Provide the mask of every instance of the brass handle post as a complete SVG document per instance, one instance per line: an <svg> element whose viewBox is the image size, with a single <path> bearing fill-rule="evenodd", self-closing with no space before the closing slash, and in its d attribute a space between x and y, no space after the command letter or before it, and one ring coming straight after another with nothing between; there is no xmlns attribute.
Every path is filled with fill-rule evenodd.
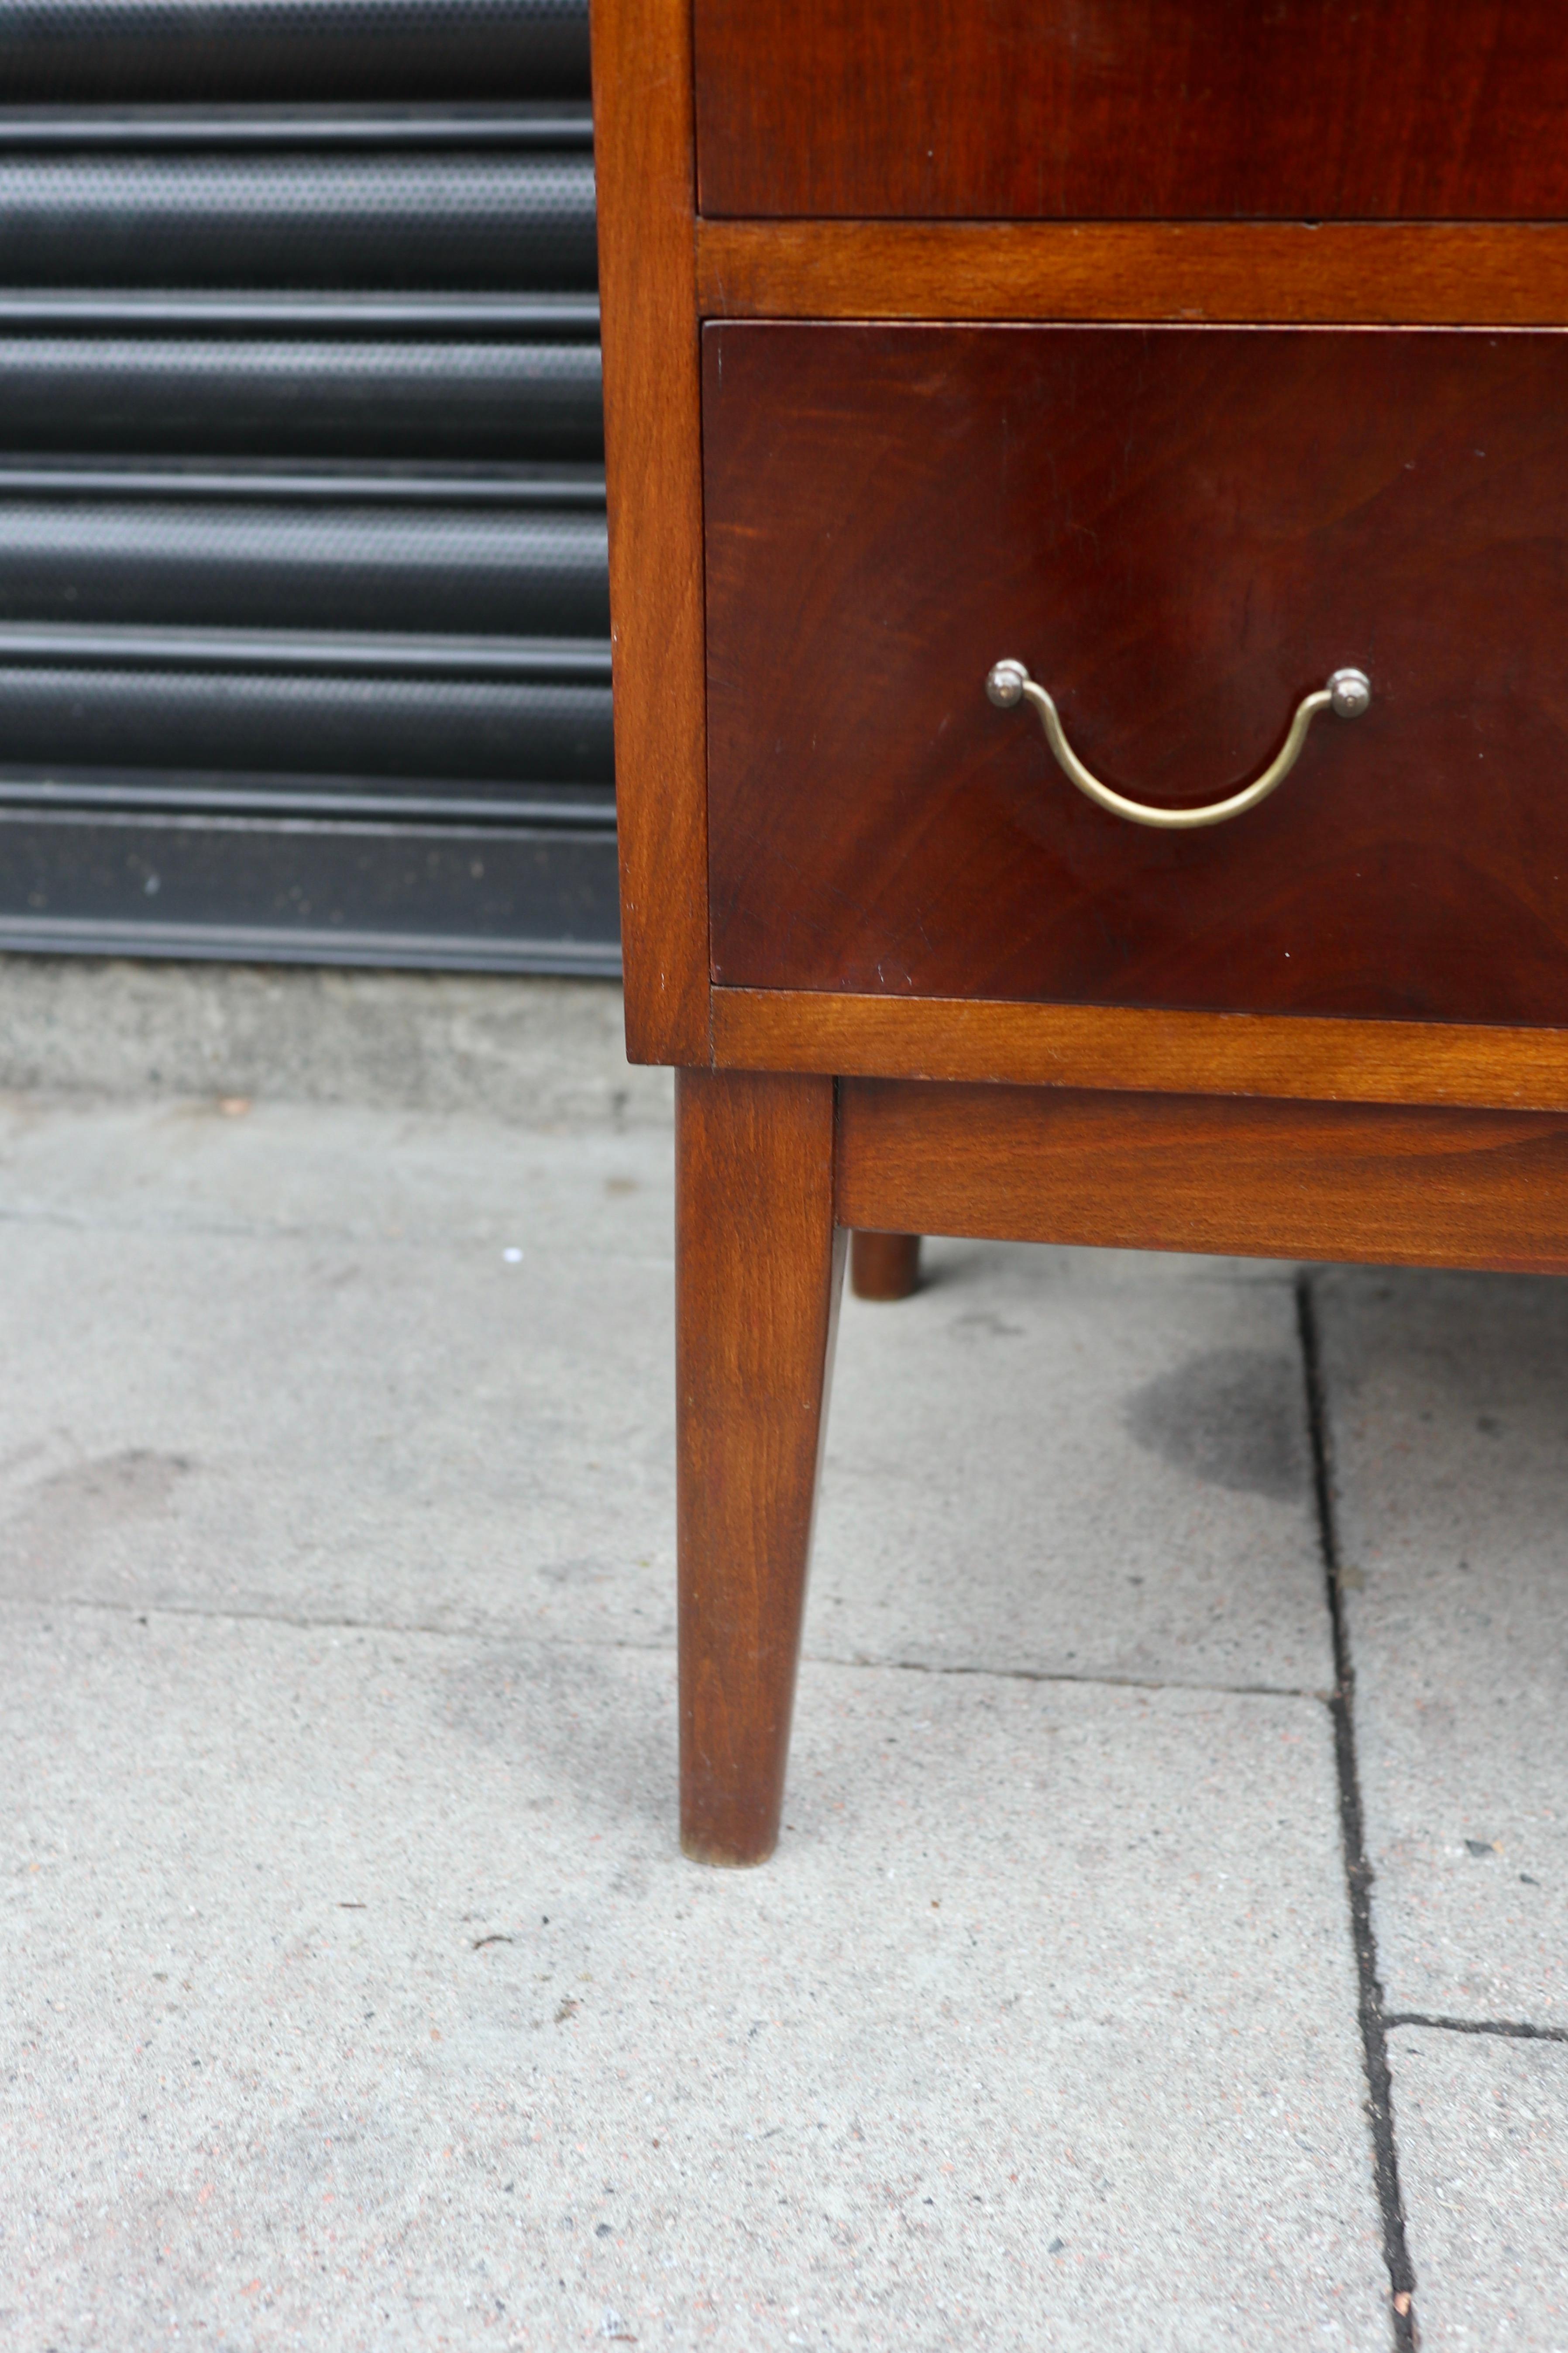
<svg viewBox="0 0 1568 2353"><path fill-rule="evenodd" d="M1327 709L1344 718L1359 717L1371 704L1371 686L1364 673L1353 668L1335 670L1324 687L1304 696L1294 712L1284 744L1272 762L1250 784L1221 801L1194 807L1161 807L1131 800L1102 783L1084 765L1068 743L1053 699L1016 659L1004 659L994 665L986 679L986 694L997 708L1009 708L1026 701L1037 712L1054 756L1073 784L1101 808L1130 822L1165 830L1188 830L1215 825L1246 814L1270 796L1295 765L1315 715Z"/></svg>

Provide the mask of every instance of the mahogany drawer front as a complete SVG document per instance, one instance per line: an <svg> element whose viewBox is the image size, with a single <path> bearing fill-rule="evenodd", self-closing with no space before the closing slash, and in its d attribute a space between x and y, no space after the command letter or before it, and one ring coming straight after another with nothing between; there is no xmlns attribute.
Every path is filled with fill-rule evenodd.
<svg viewBox="0 0 1568 2353"><path fill-rule="evenodd" d="M703 332L711 976L719 985L1155 1007L1557 1025L1568 1023L1568 334L1516 332L718 324ZM1157 832L1103 812L1068 781L1029 709L994 709L984 683L1001 658L1017 658L1055 697L1072 746L1099 776L1138 800L1184 807L1233 793L1278 752L1296 702L1343 665L1369 674L1373 703L1354 723L1319 717L1293 771L1264 806L1204 831Z"/></svg>
<svg viewBox="0 0 1568 2353"><path fill-rule="evenodd" d="M1266 8L1222 0L694 0L700 209L711 216L1000 218L1550 218L1568 212L1568 21L1555 0L1284 0Z"/></svg>

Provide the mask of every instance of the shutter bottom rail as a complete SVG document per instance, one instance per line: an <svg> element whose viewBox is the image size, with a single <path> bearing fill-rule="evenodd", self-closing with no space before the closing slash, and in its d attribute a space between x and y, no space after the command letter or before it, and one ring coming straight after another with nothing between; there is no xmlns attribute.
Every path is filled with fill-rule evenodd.
<svg viewBox="0 0 1568 2353"><path fill-rule="evenodd" d="M0 951L618 976L620 967L616 841L612 827L338 823L310 818L123 814L0 807Z"/></svg>

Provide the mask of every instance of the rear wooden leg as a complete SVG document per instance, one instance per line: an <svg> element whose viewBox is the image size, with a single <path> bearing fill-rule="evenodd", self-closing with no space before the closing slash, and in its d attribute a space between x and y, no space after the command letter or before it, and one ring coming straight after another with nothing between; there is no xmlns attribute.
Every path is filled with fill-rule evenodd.
<svg viewBox="0 0 1568 2353"><path fill-rule="evenodd" d="M844 1235L834 1224L834 1082L821 1078L683 1070L677 1080L677 1398L682 1849L696 1861L744 1865L766 1860L778 1836L817 1479L842 1271Z"/></svg>
<svg viewBox="0 0 1568 2353"><path fill-rule="evenodd" d="M920 1235L857 1229L853 1234L850 1259L850 1284L857 1298L891 1303L910 1297L919 1285Z"/></svg>

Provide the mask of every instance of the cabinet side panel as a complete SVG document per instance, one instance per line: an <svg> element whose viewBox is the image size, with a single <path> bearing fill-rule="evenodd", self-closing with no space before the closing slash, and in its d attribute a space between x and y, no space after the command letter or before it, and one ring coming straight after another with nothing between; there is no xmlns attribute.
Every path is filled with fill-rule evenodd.
<svg viewBox="0 0 1568 2353"><path fill-rule="evenodd" d="M700 380L695 278L689 0L595 0L592 14L620 866L628 1053L633 1060L700 1064L709 1061Z"/></svg>

